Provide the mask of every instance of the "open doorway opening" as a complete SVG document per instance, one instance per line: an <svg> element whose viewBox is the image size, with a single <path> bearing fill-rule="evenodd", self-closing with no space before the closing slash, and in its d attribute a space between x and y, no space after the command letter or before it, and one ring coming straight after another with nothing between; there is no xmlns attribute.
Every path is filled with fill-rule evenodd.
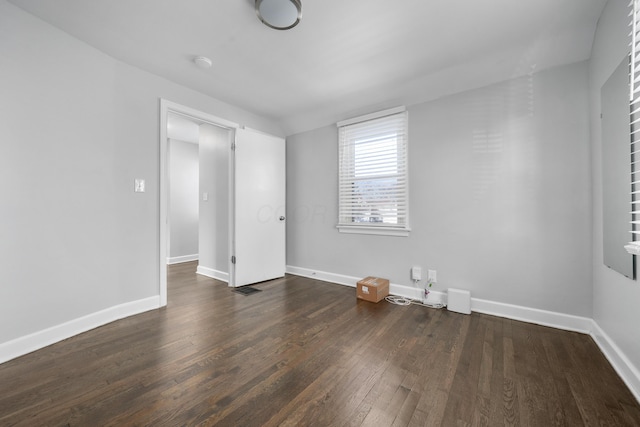
<svg viewBox="0 0 640 427"><path fill-rule="evenodd" d="M229 283L229 273L228 269L229 255L228 245L229 239L229 149L233 135L232 130L188 117L169 112L167 125L169 169L169 194L167 246L167 265L198 260L197 273Z"/></svg>
<svg viewBox="0 0 640 427"><path fill-rule="evenodd" d="M161 99L160 108L160 242L159 267L160 305L167 305L167 261L172 258L171 247L176 245L176 237L171 238L172 227L180 227L171 223L171 214L180 215L172 211L171 176L171 148L189 151L189 147L171 141L179 138L170 138L169 124L177 120L183 123L189 122L198 127L198 157L197 206L198 210L197 227L197 253L184 255L198 256L198 273L222 280L228 281L231 242L229 232L231 182L231 143L238 125L234 123L182 105ZM191 197L188 215L193 216L194 202ZM188 222L192 233L194 222L192 217ZM191 242L187 242L193 252L193 236ZM191 170L191 176L185 179L195 180Z"/></svg>

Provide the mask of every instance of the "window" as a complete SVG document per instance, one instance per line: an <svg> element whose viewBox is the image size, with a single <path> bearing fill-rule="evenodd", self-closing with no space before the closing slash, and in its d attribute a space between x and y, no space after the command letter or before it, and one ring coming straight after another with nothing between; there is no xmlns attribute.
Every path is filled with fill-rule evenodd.
<svg viewBox="0 0 640 427"><path fill-rule="evenodd" d="M407 236L409 231L408 214L407 121L407 113L404 107L400 107L337 123L339 130L339 216L338 227L341 232Z"/></svg>

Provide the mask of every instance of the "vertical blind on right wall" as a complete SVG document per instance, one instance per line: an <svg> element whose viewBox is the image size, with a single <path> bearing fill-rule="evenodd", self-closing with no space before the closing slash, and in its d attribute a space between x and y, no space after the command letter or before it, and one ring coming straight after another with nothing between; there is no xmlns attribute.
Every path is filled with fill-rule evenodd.
<svg viewBox="0 0 640 427"><path fill-rule="evenodd" d="M640 0L632 0L630 4L631 10L631 49L630 72L630 123L631 165L630 169L631 177L631 212L632 216L631 225L632 241L639 240L635 237L640 233L637 226L640 222L640 169L637 164L640 160L640 33Z"/></svg>

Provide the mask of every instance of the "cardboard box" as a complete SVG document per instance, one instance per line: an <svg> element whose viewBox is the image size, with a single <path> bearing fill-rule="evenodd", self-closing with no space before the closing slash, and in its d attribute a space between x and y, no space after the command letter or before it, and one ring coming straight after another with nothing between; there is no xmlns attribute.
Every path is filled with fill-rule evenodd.
<svg viewBox="0 0 640 427"><path fill-rule="evenodd" d="M363 279L358 282L356 292L357 298L376 303L385 298L389 293L389 280L370 276Z"/></svg>

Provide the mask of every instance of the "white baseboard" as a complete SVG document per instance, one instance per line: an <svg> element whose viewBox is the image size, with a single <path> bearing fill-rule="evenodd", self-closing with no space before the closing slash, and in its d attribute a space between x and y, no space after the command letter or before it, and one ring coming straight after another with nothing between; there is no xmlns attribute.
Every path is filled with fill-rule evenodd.
<svg viewBox="0 0 640 427"><path fill-rule="evenodd" d="M593 320L589 318L526 307L475 298L471 298L471 311L531 323L532 323L564 330L590 334Z"/></svg>
<svg viewBox="0 0 640 427"><path fill-rule="evenodd" d="M543 310L475 298L471 298L471 311L476 312L566 330L591 335L598 346L628 387L636 399L640 402L640 372L626 356L599 326L594 320L590 318ZM286 272L291 274L354 287L360 278L293 266L286 266ZM404 285L390 284L390 294L397 295L419 300L422 292L419 288ZM430 297L439 302L446 302L446 292L431 291Z"/></svg>
<svg viewBox="0 0 640 427"><path fill-rule="evenodd" d="M55 343L90 330L127 317L155 309L161 307L158 295L140 300L134 301L105 309L31 334L0 344L0 363L2 363L45 347Z"/></svg>
<svg viewBox="0 0 640 427"><path fill-rule="evenodd" d="M213 269L199 265L198 266L196 272L198 274L218 280L228 283L229 281L229 274L224 272Z"/></svg>
<svg viewBox="0 0 640 427"><path fill-rule="evenodd" d="M191 254L193 255L189 255L174 257L167 257L167 265L169 265L187 262L195 261L199 259L199 254Z"/></svg>
<svg viewBox="0 0 640 427"><path fill-rule="evenodd" d="M592 327L591 336L599 347L612 366L628 387L638 402L640 403L640 372L619 348L615 343L599 326L596 321L592 321Z"/></svg>
<svg viewBox="0 0 640 427"><path fill-rule="evenodd" d="M532 323L573 331L590 334L592 330L591 326L593 322L590 318L576 316L554 312L474 298L471 298L471 311ZM354 287L361 278L292 266L286 266L287 273ZM421 300L423 290L415 287L390 283L390 294ZM446 304L446 292L432 291L429 295L433 294L434 300L438 299Z"/></svg>
<svg viewBox="0 0 640 427"><path fill-rule="evenodd" d="M355 287L357 282L360 278L332 273L287 265L285 269L286 273L314 279L348 286Z"/></svg>
<svg viewBox="0 0 640 427"><path fill-rule="evenodd" d="M357 283L363 277L358 277L343 275L293 266L286 266L286 272L290 274L301 276L323 281L349 286L355 288ZM423 290L415 287L390 283L389 294L420 300L422 295ZM431 290L429 299L435 302L446 302L446 293Z"/></svg>

